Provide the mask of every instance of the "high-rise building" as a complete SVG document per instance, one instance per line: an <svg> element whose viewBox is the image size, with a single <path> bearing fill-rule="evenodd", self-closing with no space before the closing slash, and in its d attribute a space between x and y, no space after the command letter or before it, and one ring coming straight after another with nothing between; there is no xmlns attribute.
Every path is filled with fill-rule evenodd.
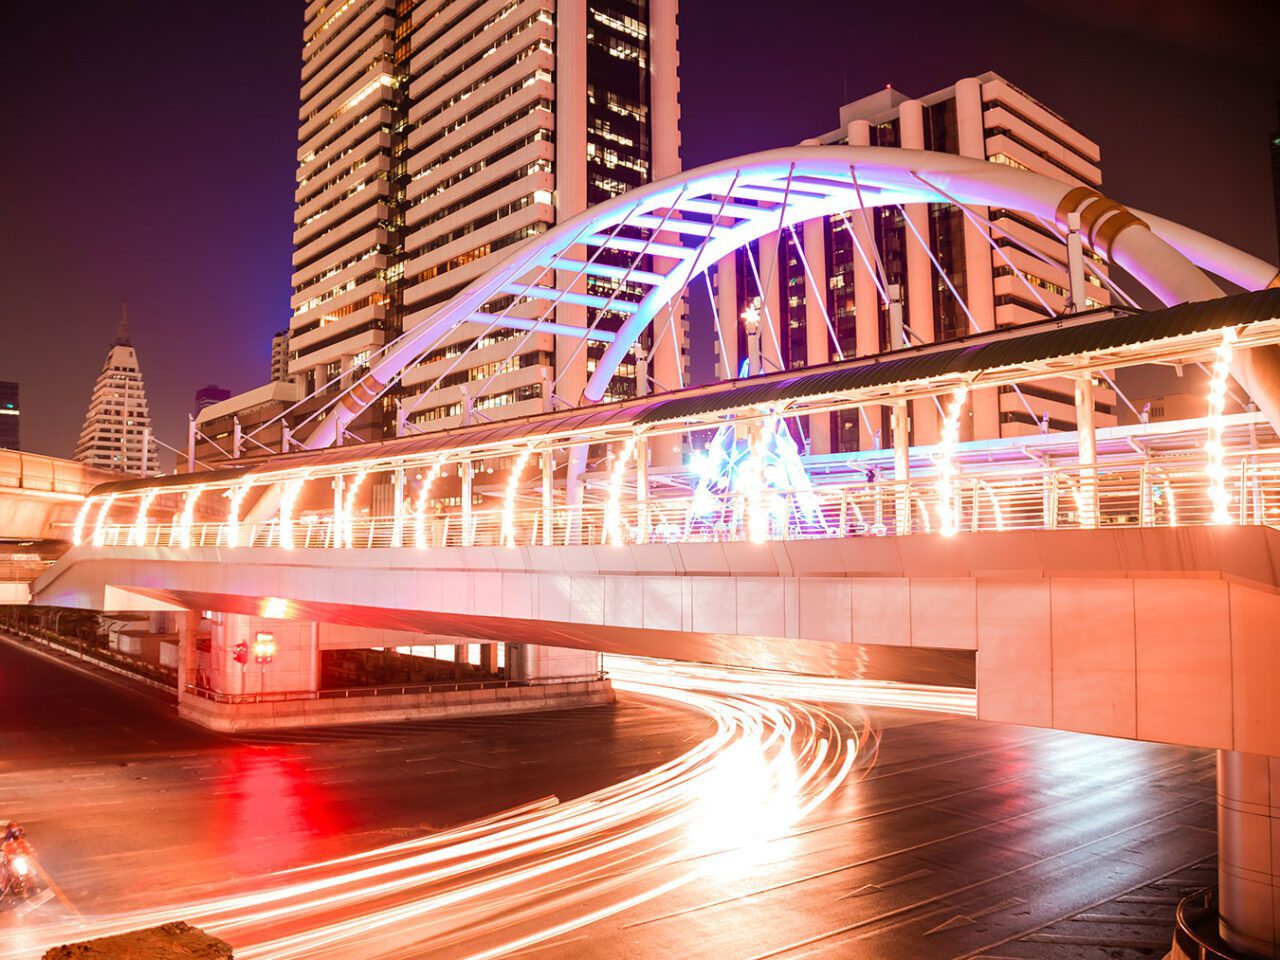
<svg viewBox="0 0 1280 960"><path fill-rule="evenodd" d="M201 388L195 393L193 413L197 415L206 408L227 399L232 395L230 391L214 384L210 384Z"/></svg>
<svg viewBox="0 0 1280 960"><path fill-rule="evenodd" d="M1065 263L1067 248L1052 228L1013 210L983 208L973 212L990 220L996 251L979 222L951 204L909 204L849 212L807 223L797 236L813 277L808 278L791 236L775 234L721 262L717 269L722 375L736 376L748 351L748 335L738 319L764 286L761 353L772 362L765 369L806 367L836 359L825 319L829 317L844 357L868 356L904 346L894 342L899 305L905 332L916 343L942 340L1046 318L1045 304L1058 313L1068 312L1068 272L1025 253L1015 239ZM900 147L955 153L1042 174L1076 186L1100 187L1100 148L1052 110L995 73L985 73L915 100L890 87L840 108L840 127L806 142ZM1020 393L1008 388L973 391L962 438L1014 436L1049 429L1074 429L1074 384L1061 378L1022 385ZM809 418L810 448L817 454L892 445L888 408ZM932 401L915 401L910 410L912 443L929 444L938 440L938 412ZM1098 426L1114 424L1115 393L1104 383L1094 392ZM1091 275L1085 306L1100 307L1110 303L1106 289Z"/></svg>
<svg viewBox="0 0 1280 960"><path fill-rule="evenodd" d="M20 391L18 382L0 381L0 449L20 450Z"/></svg>
<svg viewBox="0 0 1280 960"><path fill-rule="evenodd" d="M304 33L293 266L293 313L289 329L287 374L305 392L346 387L383 344L424 320L501 255L587 206L679 169L676 0L528 0L522 1L318 0L307 7ZM575 404L603 344L538 332L532 335L475 322L457 328L405 375L395 393L357 419L351 431L362 438L395 434L397 401L408 420L426 429L458 425L474 402L488 418L549 409L551 382L559 399ZM594 321L593 308L563 303L550 320L580 325ZM653 380L671 384L680 380L675 354L654 361ZM613 382L612 396L635 393L635 364L625 364ZM299 409L299 420L325 398ZM510 298L486 306L500 311Z"/></svg>
<svg viewBox="0 0 1280 960"><path fill-rule="evenodd" d="M1277 92L1277 128L1272 134L1270 140L1270 152L1273 187L1273 198L1275 209L1277 236L1277 247L1280 251L1280 92Z"/></svg>
<svg viewBox="0 0 1280 960"><path fill-rule="evenodd" d="M160 472L155 439L151 434L152 423L137 355L128 333L127 304L122 304L118 331L94 385L84 423L73 458L95 467L137 475L152 475Z"/></svg>
<svg viewBox="0 0 1280 960"><path fill-rule="evenodd" d="M287 328L273 335L271 345L270 377L268 382L280 382L289 380L289 332Z"/></svg>

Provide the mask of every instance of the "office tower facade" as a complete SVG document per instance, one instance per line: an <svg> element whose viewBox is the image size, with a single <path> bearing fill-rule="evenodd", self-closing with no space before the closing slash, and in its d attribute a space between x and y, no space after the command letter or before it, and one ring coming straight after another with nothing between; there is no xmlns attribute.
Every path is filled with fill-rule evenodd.
<svg viewBox="0 0 1280 960"><path fill-rule="evenodd" d="M1068 271L1028 255L1012 238L1065 265L1067 247L1051 227L1015 211L981 208L973 212L991 221L995 251L980 223L951 204L908 204L846 213L807 223L796 235L812 276L807 277L795 241L786 233L769 237L717 265L720 375L737 376L749 345L740 315L763 288L761 347L765 370L811 366L837 359L827 327L828 316L845 358L876 354L905 345L893 340L899 303L905 333L914 345L1022 324L1068 310ZM1101 186L1100 148L1057 114L995 73L986 73L914 100L890 87L841 108L839 128L805 142L900 147L954 153L1035 172L1077 186ZM962 428L963 439L1009 437L1051 429L1075 429L1074 383L1059 378L1022 386L1021 393L1004 388L973 392ZM892 445L888 407L809 420L809 444L815 454ZM939 411L931 401L916 401L910 411L912 443L937 442ZM1114 425L1115 394L1104 381L1094 392L1098 426ZM1103 307L1111 301L1101 281L1090 275L1085 308Z"/></svg>
<svg viewBox="0 0 1280 960"><path fill-rule="evenodd" d="M273 335L271 345L270 376L268 382L281 382L289 380L289 332L287 328Z"/></svg>
<svg viewBox="0 0 1280 960"><path fill-rule="evenodd" d="M197 415L202 411L215 404L230 398L231 391L213 384L209 384L203 387L196 392L194 397L193 414Z"/></svg>
<svg viewBox="0 0 1280 960"><path fill-rule="evenodd" d="M20 388L18 382L0 381L0 449L20 450Z"/></svg>
<svg viewBox="0 0 1280 960"><path fill-rule="evenodd" d="M101 371L94 384L83 427L75 450L74 459L95 467L144 476L158 474L160 469L144 383L135 349L130 341L126 305L122 305L117 336L110 346Z"/></svg>
<svg viewBox="0 0 1280 960"><path fill-rule="evenodd" d="M414 0L318 0L307 7L303 41L292 310L287 373L304 395L320 389L326 394L299 410L296 420L352 382L386 342L428 319L435 309L517 246L594 203L680 169L675 0L558 0L421 2ZM579 338L522 332L469 321L453 331L405 375L400 386L356 420L351 431L363 439L395 435L398 417L423 430L459 425L478 407L488 419L549 410L553 383L558 401L575 404L598 355ZM560 305L549 319L581 326L597 319L585 305ZM611 396L636 393L633 364L616 377ZM672 351L668 371L655 361L653 377L671 384L684 379ZM485 306L499 312L510 299Z"/></svg>

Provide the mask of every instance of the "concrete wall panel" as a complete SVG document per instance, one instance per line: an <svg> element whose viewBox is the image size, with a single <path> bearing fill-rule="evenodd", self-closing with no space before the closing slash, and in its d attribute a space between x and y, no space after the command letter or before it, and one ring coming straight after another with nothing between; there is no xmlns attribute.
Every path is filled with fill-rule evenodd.
<svg viewBox="0 0 1280 960"><path fill-rule="evenodd" d="M1227 584L1219 580L1151 580L1133 580L1136 636L1137 736L1142 739L1209 747L1231 742L1231 650Z"/></svg>
<svg viewBox="0 0 1280 960"><path fill-rule="evenodd" d="M785 636L785 616L784 611L785 599L782 581L774 579L735 578L738 615L738 631L742 634L781 637Z"/></svg>
<svg viewBox="0 0 1280 960"><path fill-rule="evenodd" d="M975 581L967 578L951 578L941 579L913 577L910 583L911 630L911 645L951 649L976 649L977 643L976 596Z"/></svg>
<svg viewBox="0 0 1280 960"><path fill-rule="evenodd" d="M644 580L639 577L611 576L604 578L605 599L604 622L611 626L638 628L643 626L644 602Z"/></svg>
<svg viewBox="0 0 1280 960"><path fill-rule="evenodd" d="M646 629L669 630L679 630L688 629L683 617L684 590L681 577L650 577L645 579L644 593L643 625Z"/></svg>
<svg viewBox="0 0 1280 960"><path fill-rule="evenodd" d="M851 580L851 637L854 643L899 646L911 646L911 611L910 582L904 578Z"/></svg>
<svg viewBox="0 0 1280 960"><path fill-rule="evenodd" d="M1280 757L1280 620L1280 598L1233 582L1229 588L1231 633L1234 750Z"/></svg>
<svg viewBox="0 0 1280 960"><path fill-rule="evenodd" d="M851 639L851 624L852 593L851 581L838 579L820 579L808 577L799 580L799 636L804 639L848 643Z"/></svg>
<svg viewBox="0 0 1280 960"><path fill-rule="evenodd" d="M1136 661L1132 582L1125 580L1059 578L1051 582L1052 658L1054 676L1053 723L1056 728L1130 738L1136 737Z"/></svg>
<svg viewBox="0 0 1280 960"><path fill-rule="evenodd" d="M1050 586L1047 580L1019 580L1011 582L978 581L976 599L978 630L978 718L1048 727L1053 725L1053 703Z"/></svg>
<svg viewBox="0 0 1280 960"><path fill-rule="evenodd" d="M605 594L603 577L583 574L576 574L571 577L571 622L603 625L605 621Z"/></svg>
<svg viewBox="0 0 1280 960"><path fill-rule="evenodd" d="M690 581L692 629L699 632L733 634L738 632L738 607L736 595L736 582L732 577L695 577Z"/></svg>
<svg viewBox="0 0 1280 960"><path fill-rule="evenodd" d="M503 572L501 576L501 607L503 616L521 619L533 619L533 606L534 576L520 572Z"/></svg>
<svg viewBox="0 0 1280 960"><path fill-rule="evenodd" d="M537 589L535 614L537 619L570 622L570 595L571 577L566 574L537 576Z"/></svg>

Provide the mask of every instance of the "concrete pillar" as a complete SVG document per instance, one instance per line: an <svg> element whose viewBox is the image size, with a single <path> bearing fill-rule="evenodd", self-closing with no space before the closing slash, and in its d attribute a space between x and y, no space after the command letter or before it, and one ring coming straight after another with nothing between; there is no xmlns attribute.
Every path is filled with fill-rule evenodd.
<svg viewBox="0 0 1280 960"><path fill-rule="evenodd" d="M718 342L721 352L720 378L725 381L738 377L740 362L738 354L738 340L739 318L742 308L738 301L737 290L737 270L736 253L731 253L717 264L718 279L716 295Z"/></svg>
<svg viewBox="0 0 1280 960"><path fill-rule="evenodd" d="M879 325L880 296L876 284L876 245L868 225L873 224L873 211L867 210L865 218L861 210L855 209L848 213L848 220L861 253L856 248L853 253L854 266L855 356L870 356L882 352L885 348L880 340ZM864 120L854 120L847 127L847 139L850 146L865 146L870 144L870 124ZM874 432L866 428L866 419L859 415L859 450L875 449Z"/></svg>
<svg viewBox="0 0 1280 960"><path fill-rule="evenodd" d="M340 475L334 477L331 483L333 494L332 518L330 536L330 546L335 549L344 546L345 529L343 518L345 477Z"/></svg>
<svg viewBox="0 0 1280 960"><path fill-rule="evenodd" d="M936 279L930 256L908 228L906 232L906 323L915 335L914 342L931 342L935 339L934 286ZM901 145L909 149L925 149L923 107L920 101L908 100L899 105ZM912 401L910 415L917 445L935 444L939 438L937 408L930 399ZM927 242L930 236L929 209L928 204L906 204L904 208L905 214L920 236Z"/></svg>
<svg viewBox="0 0 1280 960"><path fill-rule="evenodd" d="M586 208L587 194L586 154L587 20L586 0L558 0L556 7L555 157L556 187L555 193L557 222L562 223ZM587 381L586 348L577 349L581 342L577 337L557 336L555 342L556 370L560 380L556 393L575 406L579 403ZM562 324L583 327L587 325L586 307L562 303L556 307L554 320ZM577 260L586 260L589 250L581 245L570 248L566 255ZM558 271L557 288L563 289L570 284L575 271ZM586 293L586 281L584 276L571 286L573 292Z"/></svg>
<svg viewBox="0 0 1280 960"><path fill-rule="evenodd" d="M495 643L485 643L481 645L480 655L481 669L487 674L496 674L498 671L498 645Z"/></svg>
<svg viewBox="0 0 1280 960"><path fill-rule="evenodd" d="M829 362L833 356L831 334L824 311L828 309L827 259L825 225L822 217L804 222L802 240L804 255L809 268L806 278L805 312L806 334L806 365L812 367ZM821 414L806 418L811 454L825 454L832 452L831 437L831 414Z"/></svg>
<svg viewBox="0 0 1280 960"><path fill-rule="evenodd" d="M680 159L677 0L651 0L649 5L650 123L652 150L651 179L656 180L678 173L681 168ZM686 341L687 321L684 301L679 301L672 312L664 307L659 312L653 325L656 346L650 359L654 378L661 388L672 390L680 388L685 382L685 364L682 349ZM660 273L672 268L681 269L673 261L663 258L654 263ZM659 242L679 243L678 234L659 234ZM665 462L679 464L678 454ZM656 336L667 327L659 343ZM558 118L557 127L563 122Z"/></svg>
<svg viewBox="0 0 1280 960"><path fill-rule="evenodd" d="M1217 767L1219 906L1219 933L1230 946L1250 956L1280 959L1280 758L1219 749Z"/></svg>
<svg viewBox="0 0 1280 960"><path fill-rule="evenodd" d="M763 372L772 373L783 369L781 346L782 341L779 250L780 236L776 231L762 237L759 242L759 255L757 265L760 283L764 291L762 299L760 340L763 362Z"/></svg>
<svg viewBox="0 0 1280 960"><path fill-rule="evenodd" d="M554 454L552 450L548 450L541 455L541 490L542 496L541 539L542 545L550 547L553 543L554 521Z"/></svg>
<svg viewBox="0 0 1280 960"><path fill-rule="evenodd" d="M646 439L638 437L634 451L636 470L637 530L637 542L646 544L649 540L649 515L648 510L649 488L649 445Z"/></svg>
<svg viewBox="0 0 1280 960"><path fill-rule="evenodd" d="M404 469L396 469L392 475L393 501L393 526L391 542L392 547L402 547L404 542L405 501L404 494L406 478Z"/></svg>
<svg viewBox="0 0 1280 960"><path fill-rule="evenodd" d="M517 680L580 679L597 675L600 668L600 654L595 652L549 646L526 644L508 644L507 661L508 679Z"/></svg>
<svg viewBox="0 0 1280 960"><path fill-rule="evenodd" d="M982 228L964 216L965 298L975 323L983 332L995 329L994 283L992 251ZM981 82L975 78L965 78L956 83L956 110L959 153L963 156L986 159L986 151ZM973 391L970 397L974 439L988 439L1001 436L999 395L995 387ZM989 212L986 207L974 207L975 212L985 218Z"/></svg>
<svg viewBox="0 0 1280 960"><path fill-rule="evenodd" d="M1080 524L1086 527L1093 527L1097 525L1098 507L1096 471L1091 468L1096 462L1096 440L1094 394L1094 383L1092 377L1085 376L1075 380L1075 403L1078 433L1078 455L1080 467L1081 509Z"/></svg>
<svg viewBox="0 0 1280 960"><path fill-rule="evenodd" d="M181 696L189 685L194 685L196 680L197 658L198 653L197 642L199 625L201 621L200 611L187 610L178 612L175 616L178 639L178 666L177 689Z"/></svg>
<svg viewBox="0 0 1280 960"><path fill-rule="evenodd" d="M469 460L462 460L459 465L459 470L461 482L461 520L462 528L461 541L463 546L470 546L473 542L473 463Z"/></svg>
<svg viewBox="0 0 1280 960"><path fill-rule="evenodd" d="M567 509L564 546L577 545L581 543L581 509L584 493L582 476L586 468L587 446L580 444L569 448L566 475L566 483L565 500Z"/></svg>
<svg viewBox="0 0 1280 960"><path fill-rule="evenodd" d="M892 406L892 417L891 422L894 447L894 480L898 486L895 497L896 530L899 535L908 535L911 531L911 501L907 485L910 479L910 442L909 409L906 401L897 401Z"/></svg>
<svg viewBox="0 0 1280 960"><path fill-rule="evenodd" d="M238 614L222 613L215 621L211 634L211 658L210 685L215 692L235 695L242 694L313 692L320 687L319 627L315 622L274 619ZM271 633L276 649L271 662L259 664L255 661L254 647L258 633ZM235 660L236 646L245 643L248 649L247 662L242 664Z"/></svg>

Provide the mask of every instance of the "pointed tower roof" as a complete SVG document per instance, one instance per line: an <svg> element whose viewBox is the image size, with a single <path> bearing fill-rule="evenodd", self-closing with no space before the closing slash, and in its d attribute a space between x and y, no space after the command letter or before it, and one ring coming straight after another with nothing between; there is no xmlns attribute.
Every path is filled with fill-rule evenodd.
<svg viewBox="0 0 1280 960"><path fill-rule="evenodd" d="M122 301L118 330L113 345L126 346L131 346L128 329L127 302L127 295Z"/></svg>

